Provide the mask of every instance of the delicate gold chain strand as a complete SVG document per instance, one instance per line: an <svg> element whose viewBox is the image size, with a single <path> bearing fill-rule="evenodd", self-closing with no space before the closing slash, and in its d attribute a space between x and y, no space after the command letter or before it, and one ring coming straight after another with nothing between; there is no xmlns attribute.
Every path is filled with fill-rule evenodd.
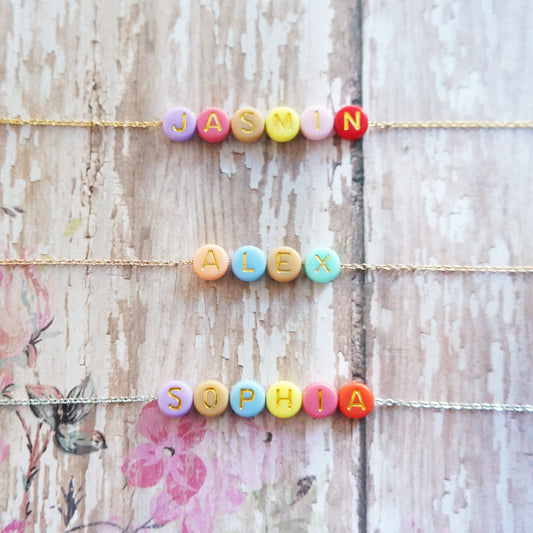
<svg viewBox="0 0 533 533"><path fill-rule="evenodd" d="M422 272L443 272L451 273L455 272L472 273L506 273L510 274L521 273L533 273L533 266L494 266L472 265L449 265L383 264L350 263L342 264L340 268L351 271L379 271L397 273ZM99 266L110 267L114 266L123 267L179 267L192 265L193 259L181 260L145 260L123 259L67 259L37 258L35 259L0 259L0 266L28 266L32 265L41 266Z"/></svg>
<svg viewBox="0 0 533 533"><path fill-rule="evenodd" d="M393 129L533 129L533 121L415 121L411 122L399 121L369 121L369 127L380 130ZM145 121L121 121L99 120L61 120L34 118L5 118L0 117L0 124L20 126L24 125L62 127L68 127L91 128L95 127L112 128L154 128L162 126L162 120Z"/></svg>
<svg viewBox="0 0 533 533"><path fill-rule="evenodd" d="M475 411L498 412L533 413L533 405L529 404L476 403L415 400L400 400L375 398L375 405L383 407L410 408L415 409L430 409L456 411ZM35 398L19 399L4 398L0 399L0 407L36 406L89 404L93 405L106 404L122 404L145 403L157 400L157 395L141 395L137 396L98 397L60 398L55 398L39 399Z"/></svg>

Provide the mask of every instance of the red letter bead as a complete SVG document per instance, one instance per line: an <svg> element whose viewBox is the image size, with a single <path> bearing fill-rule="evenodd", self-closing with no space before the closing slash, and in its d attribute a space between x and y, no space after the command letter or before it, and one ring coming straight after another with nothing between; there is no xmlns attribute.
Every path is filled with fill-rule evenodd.
<svg viewBox="0 0 533 533"><path fill-rule="evenodd" d="M222 141L226 138L230 130L230 118L223 110L213 107L212 108L208 108L201 112L197 119L196 125L198 133L201 138L211 143L214 143Z"/></svg>
<svg viewBox="0 0 533 533"><path fill-rule="evenodd" d="M321 382L316 382L306 386L303 392L303 408L305 412L314 418L324 418L329 416L334 413L337 408L338 402L338 396L336 390L328 384Z"/></svg>
<svg viewBox="0 0 533 533"><path fill-rule="evenodd" d="M335 118L334 125L337 135L344 139L351 140L356 140L362 137L368 129L368 119L366 115L360 107L355 105L349 105L342 108L336 113Z"/></svg>
<svg viewBox="0 0 533 533"><path fill-rule="evenodd" d="M229 257L226 251L221 247L215 244L206 244L198 249L195 253L193 259L193 271L201 278L207 280L215 280L220 278L227 272L229 265Z"/></svg>
<svg viewBox="0 0 533 533"><path fill-rule="evenodd" d="M374 397L372 392L365 384L357 382L352 382L343 386L339 391L339 409L345 416L356 419L363 418L367 416L372 411L374 404Z"/></svg>

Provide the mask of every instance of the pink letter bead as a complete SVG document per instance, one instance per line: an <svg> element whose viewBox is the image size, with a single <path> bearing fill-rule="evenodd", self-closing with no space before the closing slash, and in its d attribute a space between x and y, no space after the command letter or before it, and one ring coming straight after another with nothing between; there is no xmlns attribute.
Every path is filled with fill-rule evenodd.
<svg viewBox="0 0 533 533"><path fill-rule="evenodd" d="M215 280L221 278L227 271L229 267L229 257L226 251L221 247L215 244L206 244L198 249L195 253L193 259L193 271L201 278L207 280Z"/></svg>
<svg viewBox="0 0 533 533"><path fill-rule="evenodd" d="M193 401L193 391L187 384L181 381L174 380L168 382L159 390L158 397L158 405L161 411L166 415L170 417L179 417L188 413L192 407Z"/></svg>
<svg viewBox="0 0 533 533"><path fill-rule="evenodd" d="M230 117L222 110L218 108L210 107L201 112L197 119L197 131L201 138L211 143L214 143L222 141L228 136L230 129Z"/></svg>
<svg viewBox="0 0 533 533"><path fill-rule="evenodd" d="M334 125L334 118L332 113L327 108L320 106L312 106L305 109L300 118L301 123L300 128L302 133L307 139L316 141L324 139L331 135Z"/></svg>
<svg viewBox="0 0 533 533"><path fill-rule="evenodd" d="M194 135L196 128L196 119L192 111L185 107L177 107L168 111L165 115L162 122L162 127L165 134L170 140L180 142L187 141Z"/></svg>
<svg viewBox="0 0 533 533"><path fill-rule="evenodd" d="M324 418L329 416L336 411L338 403L338 396L336 390L328 384L321 382L316 382L306 386L303 392L303 408L307 414L314 418Z"/></svg>

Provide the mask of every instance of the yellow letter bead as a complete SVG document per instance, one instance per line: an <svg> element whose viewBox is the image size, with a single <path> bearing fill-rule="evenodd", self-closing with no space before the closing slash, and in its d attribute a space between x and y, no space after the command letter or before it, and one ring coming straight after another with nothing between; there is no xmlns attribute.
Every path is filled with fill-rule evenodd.
<svg viewBox="0 0 533 533"><path fill-rule="evenodd" d="M251 107L247 107L236 110L231 119L231 129L235 138L244 143L252 143L258 141L263 134L265 127L265 122L263 117L259 111Z"/></svg>
<svg viewBox="0 0 533 533"><path fill-rule="evenodd" d="M201 278L207 280L215 280L220 278L227 272L229 265L229 257L226 251L221 247L215 244L206 244L198 249L195 253L193 259L193 268L196 274Z"/></svg>
<svg viewBox="0 0 533 533"><path fill-rule="evenodd" d="M292 140L298 133L300 129L300 120L296 111L288 107L276 107L268 113L265 123L266 131L269 137L275 141L280 142L286 142Z"/></svg>
<svg viewBox="0 0 533 533"><path fill-rule="evenodd" d="M267 263L267 269L270 276L276 281L287 282L291 281L297 278L302 268L302 261L300 255L292 248L284 246L274 249L269 253Z"/></svg>
<svg viewBox="0 0 533 533"><path fill-rule="evenodd" d="M289 381L278 381L269 387L266 394L266 405L271 414L279 418L288 418L293 416L298 413L302 405L302 394L298 387L293 383Z"/></svg>
<svg viewBox="0 0 533 533"><path fill-rule="evenodd" d="M229 392L227 387L221 382L214 380L210 380L204 382L197 386L194 392L194 405L197 411L201 414L208 417L215 417L221 415L227 408L229 401Z"/></svg>

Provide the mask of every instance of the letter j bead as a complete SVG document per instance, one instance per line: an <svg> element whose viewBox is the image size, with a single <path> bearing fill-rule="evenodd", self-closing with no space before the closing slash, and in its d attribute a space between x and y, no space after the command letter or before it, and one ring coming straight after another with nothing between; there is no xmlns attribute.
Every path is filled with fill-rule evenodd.
<svg viewBox="0 0 533 533"><path fill-rule="evenodd" d="M164 414L170 417L181 417L189 412L193 404L193 392L189 385L181 381L176 380L167 382L159 391L157 403L160 409Z"/></svg>
<svg viewBox="0 0 533 533"><path fill-rule="evenodd" d="M162 121L162 127L165 134L170 140L178 142L183 142L192 138L196 130L196 117L190 109L182 106L171 109L165 115Z"/></svg>

